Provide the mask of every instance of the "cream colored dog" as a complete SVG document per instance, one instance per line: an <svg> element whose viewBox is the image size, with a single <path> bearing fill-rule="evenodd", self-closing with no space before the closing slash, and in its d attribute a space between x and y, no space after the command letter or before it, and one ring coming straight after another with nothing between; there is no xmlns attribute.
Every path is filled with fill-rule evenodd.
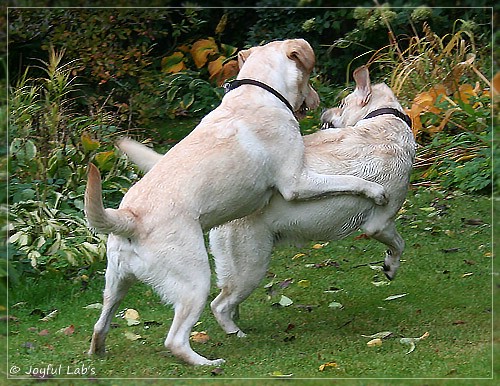
<svg viewBox="0 0 500 386"><path fill-rule="evenodd" d="M399 260L404 248L404 242L395 227L395 218L406 197L416 146L410 126L411 122L388 86L384 84L371 85L368 70L364 65L353 73L357 89L344 100L341 108L328 109L322 116L324 126L331 128L304 137L306 166L319 173L352 174L382 184L387 190L389 201L386 206L378 206L368 199L347 195L312 201L286 201L276 193L265 208L244 218L238 219L215 228L210 231L210 246L215 259L218 283L222 291L211 304L214 315L224 330L242 336L246 336L233 320L238 305L250 295L264 277L270 260L272 248L277 241L334 240L343 238L360 228L369 236L385 244L388 248L383 268L388 278L393 279L399 265ZM161 155L142 145L128 140L122 149L135 163L147 159L149 164L142 166L147 170L160 159Z"/></svg>
<svg viewBox="0 0 500 386"><path fill-rule="evenodd" d="M102 313L95 326L89 353L104 353L106 336L117 307L134 281L139 280L151 285L159 294L164 302L173 304L175 315L164 345L176 356L193 365L220 365L223 359L210 360L193 351L189 343L190 332L203 311L210 288L210 266L202 232L265 207L275 191L285 200L314 198L343 193L361 194L371 198L366 202L386 203L385 191L381 185L358 177L341 175L322 175L304 166L304 145L294 113L305 103L308 107L316 107L320 101L308 81L315 62L313 50L306 41L300 39L274 42L239 53L240 69L237 86L227 93L218 107L204 118L194 130L157 162L147 174L126 193L118 209L105 209L102 202L101 181L97 168L90 164L85 201L85 211L90 226L101 232L109 233L107 252L108 261Z"/></svg>

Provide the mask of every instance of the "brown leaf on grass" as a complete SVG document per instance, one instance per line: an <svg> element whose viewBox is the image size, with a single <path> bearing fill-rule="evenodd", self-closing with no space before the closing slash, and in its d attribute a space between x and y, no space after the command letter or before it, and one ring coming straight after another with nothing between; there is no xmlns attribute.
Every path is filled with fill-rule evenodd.
<svg viewBox="0 0 500 386"><path fill-rule="evenodd" d="M56 334L63 334L67 336L72 335L74 333L75 329L74 325L70 325L70 326L63 328L57 331Z"/></svg>
<svg viewBox="0 0 500 386"><path fill-rule="evenodd" d="M461 325L466 323L465 321L461 320L457 320L453 322L452 325Z"/></svg>
<svg viewBox="0 0 500 386"><path fill-rule="evenodd" d="M204 331L199 332L195 331L191 333L190 340L197 343L202 343L202 344L206 343L210 340L210 336Z"/></svg>
<svg viewBox="0 0 500 386"><path fill-rule="evenodd" d="M335 362L327 362L319 366L319 371L324 371L325 369L332 368L338 368L338 364Z"/></svg>
<svg viewBox="0 0 500 386"><path fill-rule="evenodd" d="M16 323L19 322L19 318L18 318L14 316L8 315L4 315L0 317L0 321L4 321L5 322L7 321Z"/></svg>
<svg viewBox="0 0 500 386"><path fill-rule="evenodd" d="M289 278L279 283L278 284L280 288L284 289L290 286L293 282L293 278Z"/></svg>
<svg viewBox="0 0 500 386"><path fill-rule="evenodd" d="M45 336L49 335L49 330L45 329L43 330L42 330L37 334L41 336Z"/></svg>
<svg viewBox="0 0 500 386"><path fill-rule="evenodd" d="M485 224L485 223L482 219L478 218L470 218L472 219L461 218L462 222L466 225L477 226Z"/></svg>
<svg viewBox="0 0 500 386"><path fill-rule="evenodd" d="M285 332L289 332L296 327L295 326L295 325L291 323L290 322L285 330Z"/></svg>
<svg viewBox="0 0 500 386"><path fill-rule="evenodd" d="M223 374L224 372L223 368L217 367L215 368L211 371L211 375L213 376L217 376Z"/></svg>

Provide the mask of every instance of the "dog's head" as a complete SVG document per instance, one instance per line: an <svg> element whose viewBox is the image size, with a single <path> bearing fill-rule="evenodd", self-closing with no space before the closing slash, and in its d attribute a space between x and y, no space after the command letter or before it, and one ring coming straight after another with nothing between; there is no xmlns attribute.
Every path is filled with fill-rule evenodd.
<svg viewBox="0 0 500 386"><path fill-rule="evenodd" d="M369 114L369 113L381 108L393 108L399 111L403 110L392 90L384 83L372 85L370 80L369 71L366 66L361 66L354 71L353 76L356 86L353 92L343 99L340 107L328 109L322 114L321 119L323 124L332 127L341 127L352 126Z"/></svg>
<svg viewBox="0 0 500 386"><path fill-rule="evenodd" d="M319 105L319 96L309 83L309 78L315 64L315 56L312 48L307 41L300 39L289 39L291 40L275 41L262 46L253 47L239 52L238 57L239 70L238 79L247 78L258 80L274 88L284 96L293 107L298 118L309 109L316 109Z"/></svg>

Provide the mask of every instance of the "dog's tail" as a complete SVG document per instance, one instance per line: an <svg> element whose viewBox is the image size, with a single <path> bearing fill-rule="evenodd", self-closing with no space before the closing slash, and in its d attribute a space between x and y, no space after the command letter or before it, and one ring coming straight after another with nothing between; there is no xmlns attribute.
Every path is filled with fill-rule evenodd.
<svg viewBox="0 0 500 386"><path fill-rule="evenodd" d="M121 138L117 143L117 147L134 163L143 171L148 172L163 156L155 151L140 143L131 139L127 138Z"/></svg>
<svg viewBox="0 0 500 386"><path fill-rule="evenodd" d="M84 201L84 210L90 227L99 232L108 234L112 233L128 237L132 236L135 232L136 224L136 219L133 213L127 209L105 209L103 205L101 182L101 176L99 171L95 165L90 162L88 170L88 179Z"/></svg>

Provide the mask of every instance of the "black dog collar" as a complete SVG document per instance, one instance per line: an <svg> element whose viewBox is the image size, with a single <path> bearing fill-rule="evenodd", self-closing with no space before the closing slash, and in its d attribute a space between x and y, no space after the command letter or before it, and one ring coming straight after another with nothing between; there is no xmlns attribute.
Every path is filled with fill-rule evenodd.
<svg viewBox="0 0 500 386"><path fill-rule="evenodd" d="M372 118L381 115L390 114L395 116L401 119L411 128L412 128L412 123L411 118L407 115L393 108L380 108L382 109L378 109L371 112L363 118L360 120ZM321 128L323 129L327 129L334 128L334 126L329 122L324 122Z"/></svg>
<svg viewBox="0 0 500 386"><path fill-rule="evenodd" d="M260 87L271 93L283 102L292 113L295 114L293 108L286 98L277 91L271 87L259 81L251 79L237 79L230 82L226 82L223 86L226 93L237 88L242 85L252 85Z"/></svg>
<svg viewBox="0 0 500 386"><path fill-rule="evenodd" d="M401 112L393 108L382 108L373 111L362 119L366 119L386 114L391 114L403 120L410 128L412 127L412 123L411 119L408 115Z"/></svg>

